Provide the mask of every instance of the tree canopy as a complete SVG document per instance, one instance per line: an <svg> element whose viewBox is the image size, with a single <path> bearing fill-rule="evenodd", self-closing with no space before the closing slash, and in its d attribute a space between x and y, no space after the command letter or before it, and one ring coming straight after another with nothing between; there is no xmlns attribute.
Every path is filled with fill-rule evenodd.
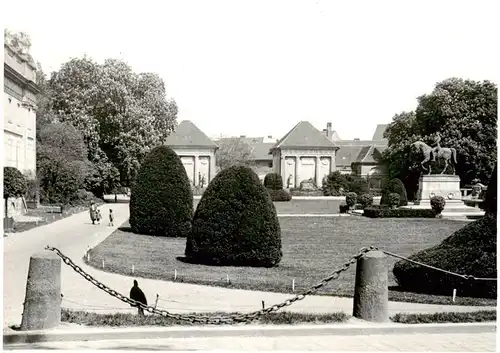
<svg viewBox="0 0 500 353"><path fill-rule="evenodd" d="M389 178L398 178L402 180L407 189L410 198L414 195L418 187L418 179L422 172L420 164L424 156L411 148L411 143L420 140L426 142L429 146L434 146L434 138L438 132L441 138L440 146L455 148L457 152L456 174L460 177L462 184L470 184L473 179L478 178L484 183L488 181L497 159L497 88L494 83L487 81L479 82L455 78L451 78L438 83L430 94L421 95L418 99L418 106L414 112L403 112L394 116L384 135L388 140L388 147L383 154L383 162L386 166ZM440 173L442 168L432 167L433 173Z"/></svg>
<svg viewBox="0 0 500 353"><path fill-rule="evenodd" d="M175 101L167 99L164 82L156 73L134 73L129 65L120 60L108 59L101 65L86 57L72 59L64 64L59 71L53 73L48 83L51 93L51 104L58 120L69 122L81 132L88 150L89 159L92 163L101 164L99 175L105 179L111 165L118 169L122 185L129 185L136 175L142 159L149 150L164 141L174 128L177 112L177 107Z"/></svg>
<svg viewBox="0 0 500 353"><path fill-rule="evenodd" d="M227 138L222 138L217 141L219 148L216 153L216 166L223 170L233 166L245 166L252 167L255 159L252 147L247 142L241 138L235 137L231 137Z"/></svg>

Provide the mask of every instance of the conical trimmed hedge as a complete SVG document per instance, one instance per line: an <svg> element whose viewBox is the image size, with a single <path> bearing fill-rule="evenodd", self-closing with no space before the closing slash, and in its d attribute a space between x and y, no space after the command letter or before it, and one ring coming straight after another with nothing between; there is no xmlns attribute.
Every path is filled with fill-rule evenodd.
<svg viewBox="0 0 500 353"><path fill-rule="evenodd" d="M167 146L160 146L153 149L145 158L138 173L136 181L131 190L130 211L130 225L133 232L143 234L172 237L186 237L190 231L193 213L193 196L190 183L184 167L178 155Z"/></svg>
<svg viewBox="0 0 500 353"><path fill-rule="evenodd" d="M281 232L276 210L266 190L255 173L250 168L242 166L234 166L221 171L209 185L198 205L194 216L192 230L187 240L185 253L190 262L211 265L270 267L275 266L279 263L282 257L281 244Z"/></svg>

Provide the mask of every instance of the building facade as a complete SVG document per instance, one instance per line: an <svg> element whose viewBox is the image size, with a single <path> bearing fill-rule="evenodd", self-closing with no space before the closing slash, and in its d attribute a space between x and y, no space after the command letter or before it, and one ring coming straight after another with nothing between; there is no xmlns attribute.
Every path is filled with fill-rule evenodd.
<svg viewBox="0 0 500 353"><path fill-rule="evenodd" d="M212 181L216 174L215 153L218 147L215 143L211 140L189 120L185 120L180 123L174 133L169 136L166 141L166 145L172 148L180 158L186 170L190 182L193 187L199 187L204 188Z"/></svg>
<svg viewBox="0 0 500 353"><path fill-rule="evenodd" d="M4 145L4 166L15 167L29 178L34 178L36 173L36 96L39 92L36 82L36 66L28 60L28 58L18 53L9 45L5 43L4 48Z"/></svg>

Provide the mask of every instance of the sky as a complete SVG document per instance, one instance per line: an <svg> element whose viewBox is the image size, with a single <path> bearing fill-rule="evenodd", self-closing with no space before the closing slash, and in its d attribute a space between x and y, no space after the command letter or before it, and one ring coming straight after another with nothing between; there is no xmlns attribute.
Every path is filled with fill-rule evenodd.
<svg viewBox="0 0 500 353"><path fill-rule="evenodd" d="M431 93L436 82L452 77L499 82L498 19L499 1L426 1L366 1L302 0L200 1L188 0L138 1L90 0L86 1L24 0L20 10L14 7L15 1L6 2L1 20L9 30L28 32L32 41L32 54L47 72L58 70L62 63L85 54L100 62L107 58L122 58L137 72L156 72L165 80L168 96L176 100L179 109L178 121L190 120L209 136L266 136L281 137L302 120L307 120L321 131L329 121L342 139L371 139L377 124L390 123L395 114L416 109L418 95Z"/></svg>

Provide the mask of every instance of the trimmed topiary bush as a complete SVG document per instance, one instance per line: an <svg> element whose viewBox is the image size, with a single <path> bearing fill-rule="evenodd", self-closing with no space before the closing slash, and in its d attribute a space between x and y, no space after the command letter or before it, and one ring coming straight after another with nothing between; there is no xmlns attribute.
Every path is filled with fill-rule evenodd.
<svg viewBox="0 0 500 353"><path fill-rule="evenodd" d="M363 209L372 205L373 203L373 197L371 194L365 193L366 194L362 194L359 198L358 196L358 201L361 205Z"/></svg>
<svg viewBox="0 0 500 353"><path fill-rule="evenodd" d="M443 196L433 196L430 201L431 207L437 216L441 214L444 209L446 202Z"/></svg>
<svg viewBox="0 0 500 353"><path fill-rule="evenodd" d="M279 190L283 189L283 181L281 176L277 173L267 173L265 177L264 182L264 186L269 189L274 190Z"/></svg>
<svg viewBox="0 0 500 353"><path fill-rule="evenodd" d="M392 208L397 208L400 203L400 195L397 193L390 193L388 197L389 206Z"/></svg>
<svg viewBox="0 0 500 353"><path fill-rule="evenodd" d="M397 193L400 197L399 206L404 206L408 205L407 193L403 183L400 179L395 178L388 181L386 185L383 187L382 192L380 204L383 205L390 205L389 195L392 193Z"/></svg>
<svg viewBox="0 0 500 353"><path fill-rule="evenodd" d="M281 189L277 190L267 189L272 201L275 202L286 202L291 200L292 198L291 194L286 191L287 190Z"/></svg>
<svg viewBox="0 0 500 353"><path fill-rule="evenodd" d="M350 192L346 194L346 203L350 210L351 209L352 209L356 203L357 199L357 194L353 192Z"/></svg>
<svg viewBox="0 0 500 353"><path fill-rule="evenodd" d="M266 190L255 173L250 168L241 166L234 166L221 171L209 185L198 205L193 220L192 230L187 240L185 254L189 261L201 264L215 265L269 267L276 266L282 258L281 241L281 232L276 210Z"/></svg>
<svg viewBox="0 0 500 353"><path fill-rule="evenodd" d="M481 278L497 278L496 259L496 234L497 230L496 217L489 213L482 218L468 224L446 239L440 244L412 255L410 259L449 271L460 274L470 275ZM414 264L404 260L400 260L394 266L393 273L399 286L406 291L445 295L451 295L453 289L457 289L457 295L463 296L496 298L496 281L468 280Z"/></svg>
<svg viewBox="0 0 500 353"><path fill-rule="evenodd" d="M344 213L348 213L349 209L350 209L348 205L344 203L341 203L339 206L339 213L343 214Z"/></svg>
<svg viewBox="0 0 500 353"><path fill-rule="evenodd" d="M193 196L190 183L184 167L179 157L173 150L166 146L160 146L155 148L145 157L131 191L130 210L130 225L133 232L143 234L172 237L185 237L190 232L193 213Z"/></svg>

